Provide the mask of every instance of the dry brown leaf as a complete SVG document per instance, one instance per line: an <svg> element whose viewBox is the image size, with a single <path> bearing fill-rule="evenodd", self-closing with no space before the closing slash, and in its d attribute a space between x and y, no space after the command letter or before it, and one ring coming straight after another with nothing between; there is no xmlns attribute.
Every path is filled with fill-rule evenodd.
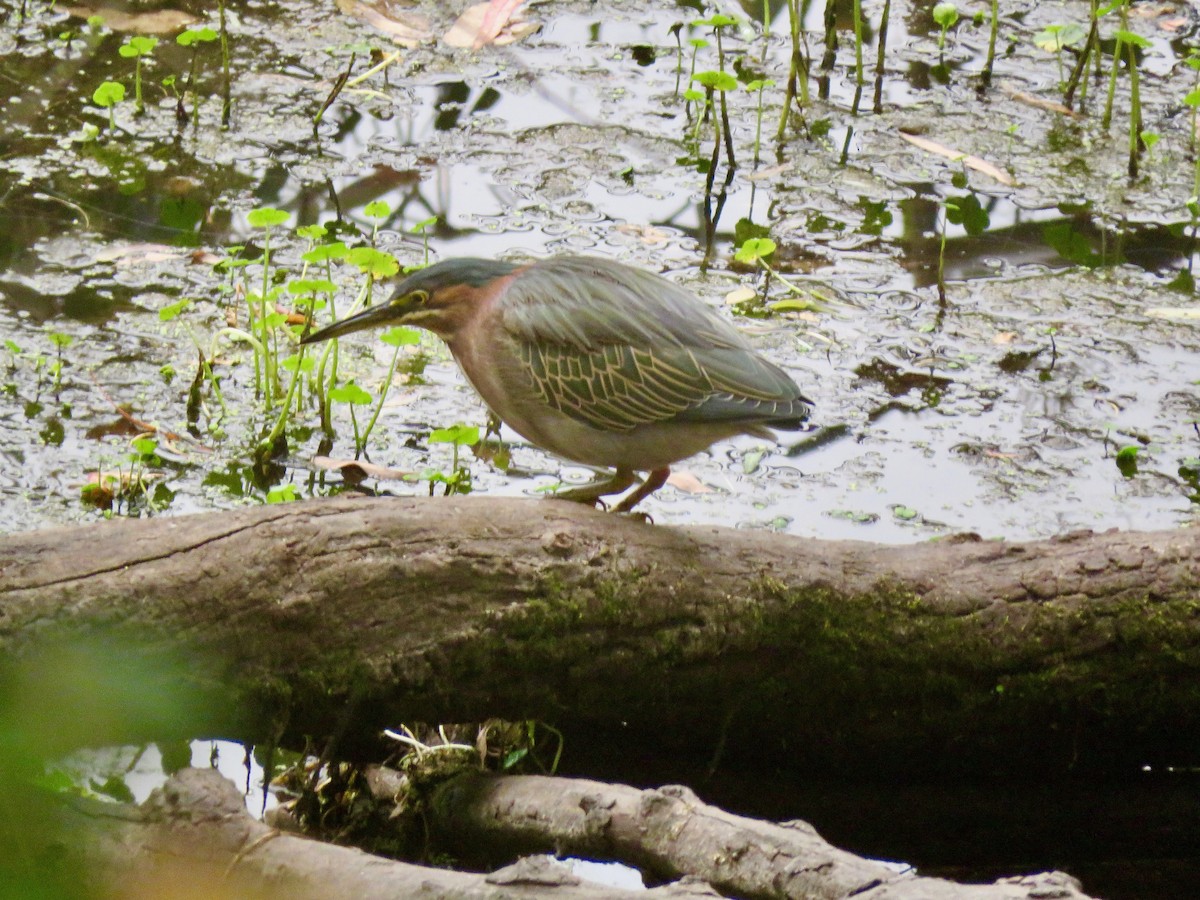
<svg viewBox="0 0 1200 900"><path fill-rule="evenodd" d="M923 137L902 132L898 132L900 137L913 145L930 153L941 156L953 161L961 161L964 165L990 177L1007 186L1013 186L1015 182L1012 177L992 164L979 157L968 154L932 140Z"/></svg>
<svg viewBox="0 0 1200 900"><path fill-rule="evenodd" d="M349 480L361 480L366 477L372 477L383 480L402 480L411 476L411 472L396 469L374 464L364 460L344 460L321 456L317 456L312 459L312 466L317 469L340 472Z"/></svg>
<svg viewBox="0 0 1200 900"><path fill-rule="evenodd" d="M626 223L616 226L615 230L620 233L637 238L647 245L656 246L666 243L670 238L670 233L663 229L650 225L641 225L630 223Z"/></svg>
<svg viewBox="0 0 1200 900"><path fill-rule="evenodd" d="M998 332L993 338L993 343L999 345L1004 345L1011 344L1018 336L1016 332Z"/></svg>
<svg viewBox="0 0 1200 900"><path fill-rule="evenodd" d="M113 246L96 254L96 260L102 262L115 262L119 267L135 265L139 263L152 263L186 256L188 251L159 244L151 243L132 243Z"/></svg>
<svg viewBox="0 0 1200 900"><path fill-rule="evenodd" d="M1159 307L1146 309L1145 314L1152 317L1175 321L1195 321L1200 320L1200 306L1192 307Z"/></svg>
<svg viewBox="0 0 1200 900"><path fill-rule="evenodd" d="M478 49L488 43L497 46L507 46L541 29L540 23L525 21L517 9L520 5L519 0L493 0L493 3L478 3L466 9L441 39L450 47ZM488 22L488 14L494 4L499 12L493 13L492 21ZM497 32L489 37L484 30L485 24L490 32L498 24Z"/></svg>
<svg viewBox="0 0 1200 900"><path fill-rule="evenodd" d="M666 483L679 490L689 493L695 494L712 493L713 489L704 484L690 471L672 470Z"/></svg>
<svg viewBox="0 0 1200 900"><path fill-rule="evenodd" d="M523 4L524 0L490 0L485 11L485 15L471 49L476 50L495 40Z"/></svg>
<svg viewBox="0 0 1200 900"><path fill-rule="evenodd" d="M211 266L221 261L222 257L207 250L201 249L195 249L190 256L190 263L197 265L206 265Z"/></svg>
<svg viewBox="0 0 1200 900"><path fill-rule="evenodd" d="M794 168L794 161L763 168L751 173L746 176L747 180L754 181L766 180L787 172Z"/></svg>
<svg viewBox="0 0 1200 900"><path fill-rule="evenodd" d="M728 305L734 305L752 300L757 296L757 292L751 288L745 286L741 286L727 293L724 298L724 303Z"/></svg>
<svg viewBox="0 0 1200 900"><path fill-rule="evenodd" d="M368 3L361 0L337 0L338 9L345 14L358 19L390 37L396 44L408 48L415 48L421 44L433 40L434 35L428 18L413 11L395 9L385 3Z"/></svg>
<svg viewBox="0 0 1200 900"><path fill-rule="evenodd" d="M284 306L276 302L275 307L275 312L285 315L286 319L286 324L293 325L303 325L309 322L307 315Z"/></svg>
<svg viewBox="0 0 1200 900"><path fill-rule="evenodd" d="M73 17L88 19L94 16L100 17L106 26L115 31L143 34L171 34L199 21L197 17L182 11L169 9L143 13L129 13L105 7L78 7L65 7L64 12Z"/></svg>
<svg viewBox="0 0 1200 900"><path fill-rule="evenodd" d="M1032 107L1065 115L1075 118L1081 118L1080 114L1060 103L1021 91L1010 88L1005 88L1005 93L1013 99Z"/></svg>

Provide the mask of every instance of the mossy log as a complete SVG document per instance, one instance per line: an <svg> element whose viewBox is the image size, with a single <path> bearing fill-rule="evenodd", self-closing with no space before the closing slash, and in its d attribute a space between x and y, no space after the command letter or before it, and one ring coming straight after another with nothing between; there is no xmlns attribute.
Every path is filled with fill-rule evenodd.
<svg viewBox="0 0 1200 900"><path fill-rule="evenodd" d="M56 840L53 850L62 887L58 893L41 892L40 896L85 897L192 897L309 900L371 900L377 898L433 898L449 900L604 900L608 898L711 898L716 896L703 885L671 884L648 894L598 885L576 877L567 867L545 858L519 861L487 875L409 864L371 855L356 849L282 833L251 817L237 788L215 770L185 769L173 776L140 807L85 800L62 800L56 809L42 809L38 840Z"/></svg>
<svg viewBox="0 0 1200 900"><path fill-rule="evenodd" d="M120 656L104 669L171 658L187 664L153 676L161 692L176 691L190 703L149 717L109 717L83 735L55 732L62 744L214 736L257 742L337 733L342 755L373 749L379 729L405 722L540 718L566 733L568 747L605 740L732 765L738 761L840 775L1128 772L1137 766L1193 763L1200 734L1200 529L1161 533L1083 533L1030 543L947 540L907 546L822 541L711 526L664 527L560 502L494 498L386 499L355 497L11 535L0 540L0 655L34 662L57 640L99 637Z"/></svg>
<svg viewBox="0 0 1200 900"><path fill-rule="evenodd" d="M496 900L596 900L629 896L654 900L722 897L887 900L1089 900L1075 880L1059 871L1001 879L992 884L962 885L852 856L827 844L804 823L775 824L736 817L700 802L683 788L640 792L628 787L562 779L458 777L446 784L434 818L447 825L447 817L474 839L502 844L520 831L520 843L537 845L557 840L606 856L632 856L633 863L664 864L682 878L647 892L587 882L550 857L524 857L483 874L412 865L282 832L250 817L236 787L214 770L186 769L173 776L140 807L66 798L39 803L39 815L22 845L52 848L58 882L41 881L43 889L61 885L61 896L175 897L186 896L339 900L406 897ZM715 875L719 895L705 879Z"/></svg>

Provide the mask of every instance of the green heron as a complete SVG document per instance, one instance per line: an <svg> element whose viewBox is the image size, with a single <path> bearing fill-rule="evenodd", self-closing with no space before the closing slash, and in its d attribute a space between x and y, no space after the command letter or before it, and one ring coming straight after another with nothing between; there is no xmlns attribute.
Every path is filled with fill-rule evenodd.
<svg viewBox="0 0 1200 900"><path fill-rule="evenodd" d="M600 258L564 255L523 265L475 258L449 259L410 274L397 286L389 300L304 337L302 343L321 341L373 327L401 324L425 328L445 340L458 366L494 414L535 445L577 463L616 470L610 478L554 495L593 504L636 483L639 470L649 474L615 509L624 513L666 482L671 464L702 451L716 441L743 433L774 439L769 427L795 429L808 418L809 402L789 375L756 353L732 326L686 290L656 275Z"/></svg>

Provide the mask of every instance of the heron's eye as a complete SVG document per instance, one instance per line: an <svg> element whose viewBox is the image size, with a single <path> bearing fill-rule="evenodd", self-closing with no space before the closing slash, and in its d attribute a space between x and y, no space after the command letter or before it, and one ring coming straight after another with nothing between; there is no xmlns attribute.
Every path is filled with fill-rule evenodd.
<svg viewBox="0 0 1200 900"><path fill-rule="evenodd" d="M409 304L417 306L424 306L427 302L429 298L428 292L424 290L415 290L405 295L391 300L392 304Z"/></svg>

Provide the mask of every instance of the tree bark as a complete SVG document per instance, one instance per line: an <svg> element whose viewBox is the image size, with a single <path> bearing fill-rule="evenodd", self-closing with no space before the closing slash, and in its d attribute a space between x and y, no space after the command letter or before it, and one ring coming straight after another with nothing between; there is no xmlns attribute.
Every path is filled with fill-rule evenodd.
<svg viewBox="0 0 1200 900"><path fill-rule="evenodd" d="M1125 773L1140 765L1194 763L1200 736L1200 528L1166 533L1084 533L1024 544L950 540L907 546L821 541L710 526L662 527L561 502L469 497L443 500L348 498L38 532L0 538L0 655L36 666L52 643L85 638L119 650L103 672L183 658L183 667L153 670L154 683L189 700L185 707L92 723L83 735L59 728L45 738L69 745L211 735L256 742L339 733L342 754L374 749L377 730L404 722L539 718L560 728L571 742L611 740L689 756L844 775Z"/></svg>
<svg viewBox="0 0 1200 900"><path fill-rule="evenodd" d="M703 802L685 786L670 786L648 791L587 780L532 776L502 777L463 774L447 782L436 791L427 817L441 844L468 859L484 860L487 854L555 853L621 861L664 880L692 876L710 884L723 895L754 900L829 900L850 897L866 900L913 898L969 900L1006 900L1052 896L1067 898L1083 897L1077 882L1058 872L1003 879L991 885L968 885L926 877L854 855L830 845L805 821L774 823L737 816Z"/></svg>
<svg viewBox="0 0 1200 900"><path fill-rule="evenodd" d="M990 885L964 885L904 872L842 852L825 843L804 823L773 824L735 817L700 802L684 788L641 792L623 786L552 779L460 777L446 784L434 820L466 829L470 838L490 840L520 832L521 844L567 843L692 877L644 893L586 882L547 858L524 858L485 875L411 865L280 832L249 816L237 788L214 770L186 769L175 775L138 808L93 801L63 800L53 814L54 826L40 835L56 844L57 871L78 894L81 884L94 896L179 896L184 885L188 896L349 900L397 897L496 900L600 900L613 897L699 898L720 896L702 879L715 874L726 896L816 900L853 897L857 900L1088 900L1074 880L1060 872L1002 879Z"/></svg>
<svg viewBox="0 0 1200 900"><path fill-rule="evenodd" d="M62 896L284 898L291 900L368 900L375 898L439 898L443 900L596 900L647 895L586 882L552 860L524 860L486 875L413 865L367 854L355 849L282 833L249 816L240 793L231 782L213 770L186 769L174 776L138 808L93 801L76 801L60 806L55 815L59 844L70 848L65 855L58 849L57 870L79 880ZM696 898L717 896L703 886L671 885L649 894L651 898Z"/></svg>

